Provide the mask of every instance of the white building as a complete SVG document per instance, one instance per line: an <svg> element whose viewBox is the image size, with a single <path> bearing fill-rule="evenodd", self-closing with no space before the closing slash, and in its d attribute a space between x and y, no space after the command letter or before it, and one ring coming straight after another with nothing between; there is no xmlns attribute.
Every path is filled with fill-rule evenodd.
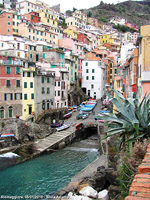
<svg viewBox="0 0 150 200"><path fill-rule="evenodd" d="M121 25L125 25L126 21L126 19L118 17L114 17L110 19L110 23L114 23L115 25L119 25L117 24Z"/></svg>
<svg viewBox="0 0 150 200"><path fill-rule="evenodd" d="M23 37L13 36L4 35L0 35L0 50L1 55L10 56L12 56L23 59L27 59L28 57L28 45L26 43L25 39Z"/></svg>
<svg viewBox="0 0 150 200"><path fill-rule="evenodd" d="M82 88L85 93L89 96L96 99L100 99L104 94L105 82L105 67L104 62L100 61L92 61L84 60L82 63Z"/></svg>

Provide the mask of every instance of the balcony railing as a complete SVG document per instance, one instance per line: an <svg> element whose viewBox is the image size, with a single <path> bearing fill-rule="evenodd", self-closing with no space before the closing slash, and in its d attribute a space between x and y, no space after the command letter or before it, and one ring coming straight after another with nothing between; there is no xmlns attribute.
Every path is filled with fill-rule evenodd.
<svg viewBox="0 0 150 200"><path fill-rule="evenodd" d="M7 65L18 65L22 66L23 65L23 61L18 61L14 60L16 61L10 60L0 60L0 64Z"/></svg>

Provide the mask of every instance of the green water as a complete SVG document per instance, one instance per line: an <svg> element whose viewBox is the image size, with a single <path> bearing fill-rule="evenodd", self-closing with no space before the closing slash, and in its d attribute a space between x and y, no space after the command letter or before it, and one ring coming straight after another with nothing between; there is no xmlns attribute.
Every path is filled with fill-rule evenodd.
<svg viewBox="0 0 150 200"><path fill-rule="evenodd" d="M51 154L47 154L26 162L0 171L0 200L2 195L13 195L11 196L17 195L21 196L30 195L48 195L53 194L59 190L69 182L74 175L75 175L90 163L97 158L98 154L97 150L92 149L80 148L64 148L66 149L59 150Z"/></svg>

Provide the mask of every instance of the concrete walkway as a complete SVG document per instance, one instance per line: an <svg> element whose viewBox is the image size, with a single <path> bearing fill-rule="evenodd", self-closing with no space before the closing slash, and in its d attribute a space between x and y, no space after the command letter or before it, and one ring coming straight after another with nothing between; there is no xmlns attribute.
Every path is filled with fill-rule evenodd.
<svg viewBox="0 0 150 200"><path fill-rule="evenodd" d="M46 151L48 149L50 149L54 146L52 145L56 145L58 144L62 141L64 140L69 136L75 132L75 127L71 127L63 131L53 133L53 134L43 139L41 139L37 141L34 142L34 146L37 152L38 151L40 153Z"/></svg>

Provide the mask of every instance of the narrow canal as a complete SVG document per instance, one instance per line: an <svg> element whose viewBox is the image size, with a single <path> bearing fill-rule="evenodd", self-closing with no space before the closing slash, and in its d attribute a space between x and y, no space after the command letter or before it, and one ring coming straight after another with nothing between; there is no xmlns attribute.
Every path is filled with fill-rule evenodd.
<svg viewBox="0 0 150 200"><path fill-rule="evenodd" d="M50 154L43 155L39 157L34 159L12 167L5 169L0 171L0 195L24 196L27 195L50 195L55 193L67 184L71 179L75 175L93 161L99 156L98 147L98 143L96 139L91 137L73 144L70 146Z"/></svg>

